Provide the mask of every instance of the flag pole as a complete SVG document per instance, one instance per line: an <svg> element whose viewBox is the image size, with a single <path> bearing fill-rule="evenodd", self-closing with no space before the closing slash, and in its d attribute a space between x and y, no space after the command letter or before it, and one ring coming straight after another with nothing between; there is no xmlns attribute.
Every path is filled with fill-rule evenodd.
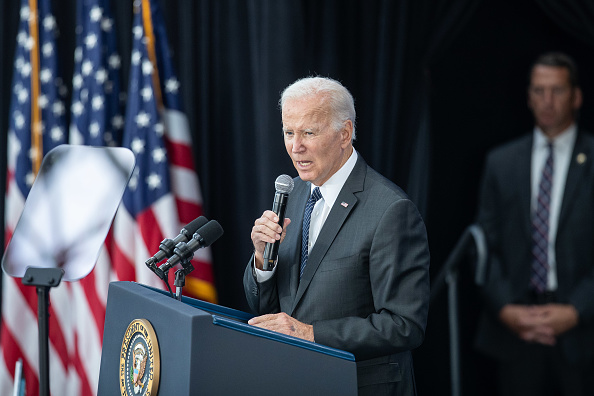
<svg viewBox="0 0 594 396"><path fill-rule="evenodd" d="M32 148L34 153L33 164L33 174L36 176L39 171L43 153L41 134L42 131L41 126L42 125L41 112L38 102L40 92L39 71L40 67L39 50L38 13L37 0L29 0L30 17L29 18L29 27L31 38L30 58L31 62L31 118Z"/></svg>

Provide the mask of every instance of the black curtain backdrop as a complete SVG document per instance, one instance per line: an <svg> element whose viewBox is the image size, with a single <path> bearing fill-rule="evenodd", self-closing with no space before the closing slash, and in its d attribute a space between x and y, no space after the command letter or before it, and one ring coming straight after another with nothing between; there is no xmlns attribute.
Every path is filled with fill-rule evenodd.
<svg viewBox="0 0 594 396"><path fill-rule="evenodd" d="M282 173L296 175L283 145L278 99L283 88L299 77L319 74L340 80L350 89L356 101L358 138L354 145L371 166L404 188L418 205L426 221L432 255L431 273L434 278L465 227L474 220L478 183L486 151L496 145L530 130L532 121L525 105L528 67L537 54L551 50L565 50L579 62L585 99L580 124L593 131L594 82L588 71L594 66L592 47L594 12L589 2L542 0L402 0L398 1L312 0L161 0L168 33L194 141L193 150L207 218L218 219L226 234L213 245L214 271L221 305L247 310L241 282L243 270L252 249L249 235L254 220L272 205L275 178ZM430 310L426 341L414 354L419 395L445 395L450 394L446 294ZM479 304L468 264L463 268L461 301L463 392L469 395L493 395L493 363L473 351L472 342ZM0 0L1 23L0 98L0 201L4 197L6 153L5 147L14 52L20 2L16 0ZM58 42L61 72L69 86L73 68L75 0L51 0L61 35ZM132 1L111 0L123 63L122 80L126 83L131 46Z"/></svg>
<svg viewBox="0 0 594 396"><path fill-rule="evenodd" d="M431 154L429 203L426 216L432 256L432 271L433 279L465 228L474 221L480 180L486 152L495 146L529 132L534 125L526 104L529 67L539 54L549 51L563 51L574 57L579 66L584 98L579 125L594 133L594 77L590 71L594 69L594 44L592 3L586 0L548 1L484 0L462 32L446 50L431 65ZM480 300L473 282L469 263L463 263L460 284L460 321L462 360L462 394L486 396L495 395L495 367L492 361L474 352L473 343L480 304ZM418 385L424 395L448 394L449 384L448 337L446 296L445 291L431 308L425 343L415 352Z"/></svg>

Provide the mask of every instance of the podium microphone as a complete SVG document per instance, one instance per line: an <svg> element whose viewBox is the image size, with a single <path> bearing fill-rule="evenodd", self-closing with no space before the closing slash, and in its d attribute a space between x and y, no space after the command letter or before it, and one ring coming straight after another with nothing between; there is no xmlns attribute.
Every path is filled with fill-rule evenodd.
<svg viewBox="0 0 594 396"><path fill-rule="evenodd" d="M192 258L195 251L201 248L209 246L221 236L225 233L219 223L215 220L211 220L197 231L188 242L181 242L177 244L174 250L174 254L167 260L168 261L157 268L160 272L164 273L177 264Z"/></svg>
<svg viewBox="0 0 594 396"><path fill-rule="evenodd" d="M283 228L286 207L289 195L292 191L294 187L294 182L292 178L285 174L281 174L275 181L275 187L276 191L274 199L272 211L277 215L279 219L278 224ZM272 271L278 256L278 250L280 242L278 240L273 243L266 243L263 255L263 270L268 271Z"/></svg>
<svg viewBox="0 0 594 396"><path fill-rule="evenodd" d="M159 275L156 271L157 269L156 264L165 259L169 258L174 254L174 250L177 244L181 242L186 242L191 239L193 234L207 223L208 219L204 216L200 216L182 228L178 236L173 239L164 239L161 243L159 247L160 250L152 257L148 259L145 263L151 270Z"/></svg>

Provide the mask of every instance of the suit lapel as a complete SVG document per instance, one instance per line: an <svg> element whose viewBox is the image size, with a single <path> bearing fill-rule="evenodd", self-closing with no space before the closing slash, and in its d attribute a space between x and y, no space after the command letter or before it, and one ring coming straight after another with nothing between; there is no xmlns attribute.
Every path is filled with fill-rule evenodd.
<svg viewBox="0 0 594 396"><path fill-rule="evenodd" d="M531 190L532 182L531 184L532 154L533 138L530 134L530 138L525 141L523 146L521 146L518 155L521 165L517 169L517 176L519 179L516 184L520 190L519 193L521 201L523 217L522 222L524 230L529 240L533 239L532 238L531 200Z"/></svg>
<svg viewBox="0 0 594 396"><path fill-rule="evenodd" d="M320 264L349 214L356 207L357 200L355 193L362 191L365 179L367 165L360 155L356 164L340 192L329 214L309 255L307 265L304 271L303 275L299 281L298 269L295 273L298 285L297 292L290 315L292 315L299 302L307 289Z"/></svg>
<svg viewBox="0 0 594 396"><path fill-rule="evenodd" d="M590 148L585 144L581 134L578 133L569 166L559 217L559 225L560 227L574 201L574 197L578 190L580 184L580 180L584 180L583 178L587 163L590 161Z"/></svg>

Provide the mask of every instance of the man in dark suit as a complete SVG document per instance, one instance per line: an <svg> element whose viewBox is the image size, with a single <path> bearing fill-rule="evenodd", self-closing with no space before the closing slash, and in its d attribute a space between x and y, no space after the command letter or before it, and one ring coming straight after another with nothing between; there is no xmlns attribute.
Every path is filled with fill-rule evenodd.
<svg viewBox="0 0 594 396"><path fill-rule="evenodd" d="M283 131L286 148L299 175L288 201L284 226L281 231L275 212L266 211L255 222L251 235L255 252L244 273L244 287L249 305L255 313L262 315L250 320L250 324L351 352L356 356L359 394L380 395L416 395L411 353L423 341L428 309L429 287L429 254L425 226L415 206L401 189L369 167L353 147L355 114L353 97L341 84L328 78L313 77L296 81L283 92L281 99ZM273 271L261 271L265 244L281 240L277 263Z"/></svg>
<svg viewBox="0 0 594 396"><path fill-rule="evenodd" d="M576 115L583 102L574 61L562 53L549 53L538 58L531 68L527 102L535 118L535 127L532 133L493 150L488 156L482 184L478 220L486 234L490 251L489 279L484 289L485 312L481 319L477 340L478 348L499 361L499 389L501 395L559 395L576 396L593 394L594 352L594 139L576 127Z"/></svg>

